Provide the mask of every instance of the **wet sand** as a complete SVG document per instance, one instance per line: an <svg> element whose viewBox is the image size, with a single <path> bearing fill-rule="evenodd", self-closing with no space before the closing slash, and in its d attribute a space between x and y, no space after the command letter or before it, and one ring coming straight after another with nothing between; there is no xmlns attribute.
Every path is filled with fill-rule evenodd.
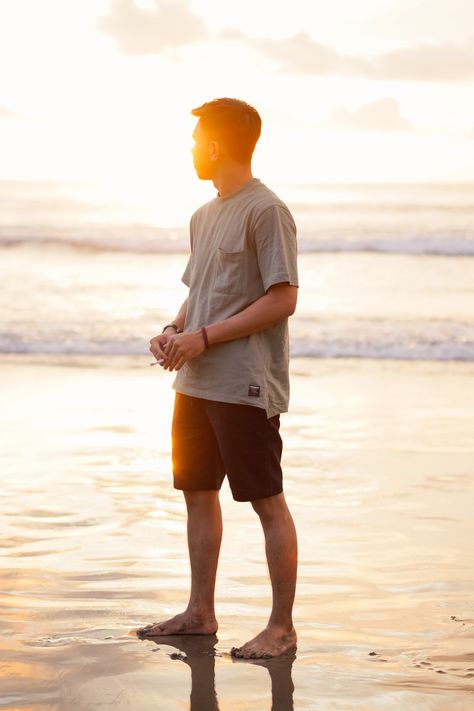
<svg viewBox="0 0 474 711"><path fill-rule="evenodd" d="M149 367L150 358L4 355L0 358L2 499L0 709L46 711L113 709L219 711L413 710L462 711L474 708L473 490L474 472L474 363L347 360L292 360L292 410L283 417L285 491L299 533L300 561L294 622L299 635L296 657L253 662L231 659L230 648L241 644L265 626L271 599L261 530L250 505L233 502L226 482L222 491L224 531L216 594L219 629L216 638L138 640L135 628L180 612L187 601L189 578L182 495L171 487L169 434L173 394L170 375Z"/></svg>

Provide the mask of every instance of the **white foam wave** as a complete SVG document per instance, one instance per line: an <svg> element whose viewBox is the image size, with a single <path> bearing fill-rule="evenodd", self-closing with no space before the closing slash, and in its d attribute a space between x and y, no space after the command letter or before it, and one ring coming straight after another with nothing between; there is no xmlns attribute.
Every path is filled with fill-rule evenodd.
<svg viewBox="0 0 474 711"><path fill-rule="evenodd" d="M0 228L0 248L12 247L18 245L22 245L35 247L40 245L71 248L79 250L103 252L150 253L186 253L189 249L189 238L183 230L176 230L133 228L119 227L115 230L109 229L97 229L92 232L81 233L77 230L61 230L57 231L36 229L32 232L19 228L7 230Z"/></svg>
<svg viewBox="0 0 474 711"><path fill-rule="evenodd" d="M334 336L329 339L308 338L292 339L290 346L291 356L295 358L354 358L440 361L474 361L474 338L460 338L456 340L439 340L433 343L422 338L401 340L374 339L354 340L340 336ZM0 353L19 354L90 355L112 356L117 355L149 355L149 341L145 339L133 338L90 340L83 340L73 334L67 339L55 339L52 333L51 338L25 339L22 335L10 334L0 334Z"/></svg>
<svg viewBox="0 0 474 711"><path fill-rule="evenodd" d="M457 230L414 233L385 233L381 232L366 234L344 230L326 235L323 231L314 237L305 233L298 239L299 253L368 252L374 252L390 254L434 255L447 256L474 256L474 230ZM189 249L189 239L185 230L148 229L128 227L113 231L109 229L87 234L52 232L45 230L35 230L32 234L22 229L10 230L0 229L0 248L13 247L17 245L34 246L42 245L90 251L109 252L173 254L186 253Z"/></svg>
<svg viewBox="0 0 474 711"><path fill-rule="evenodd" d="M355 238L347 237L322 238L315 240L303 239L299 241L299 251L303 253L326 252L374 252L390 254L430 255L449 256L474 256L474 232L461 235L445 233L441 234L424 234L402 235L386 237L382 235Z"/></svg>
<svg viewBox="0 0 474 711"><path fill-rule="evenodd" d="M292 341L290 351L292 357L309 358L353 358L407 360L419 361L423 360L432 361L474 361L474 341L470 343L459 343L441 342L433 344L422 342L394 342L390 343L378 342L353 342L342 339L336 339L331 342L323 342L315 340L309 341Z"/></svg>

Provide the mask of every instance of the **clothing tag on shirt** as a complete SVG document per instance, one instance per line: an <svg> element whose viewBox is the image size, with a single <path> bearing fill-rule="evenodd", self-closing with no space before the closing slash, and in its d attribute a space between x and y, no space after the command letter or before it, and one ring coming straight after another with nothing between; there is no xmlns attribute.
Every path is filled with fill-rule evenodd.
<svg viewBox="0 0 474 711"><path fill-rule="evenodd" d="M249 396L259 397L260 395L260 386L258 385L253 384L249 384L248 393Z"/></svg>

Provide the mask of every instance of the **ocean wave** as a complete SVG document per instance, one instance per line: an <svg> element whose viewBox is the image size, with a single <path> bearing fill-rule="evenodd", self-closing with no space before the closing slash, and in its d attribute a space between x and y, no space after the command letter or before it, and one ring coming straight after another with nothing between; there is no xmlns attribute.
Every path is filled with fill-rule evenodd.
<svg viewBox="0 0 474 711"><path fill-rule="evenodd" d="M315 240L307 240L303 239L299 241L299 252L304 253L327 252L372 252L390 254L428 255L451 256L474 256L474 231L460 236L456 234L420 234L391 236L389 237L382 235L366 237L343 237L323 238Z"/></svg>
<svg viewBox="0 0 474 711"><path fill-rule="evenodd" d="M292 338L290 345L291 358L346 358L436 361L474 361L474 325L471 325L471 338L465 335L456 339L430 340L423 337L402 339L379 337L354 339L335 335L329 338ZM0 353L15 354L82 355L104 356L125 355L129 356L148 355L153 360L149 350L149 340L138 338L110 338L85 340L72 334L67 338L55 339L53 333L50 338L28 338L14 333L0 334Z"/></svg>
<svg viewBox="0 0 474 711"><path fill-rule="evenodd" d="M314 340L292 341L290 349L291 356L295 358L344 358L383 359L425 361L474 361L474 340L470 343L460 343L440 342L436 343L416 342L354 342L340 338L331 342Z"/></svg>
<svg viewBox="0 0 474 711"><path fill-rule="evenodd" d="M189 249L189 238L184 230L156 228L146 228L141 226L125 228L119 225L116 229L106 228L93 230L82 233L77 230L53 230L36 228L31 231L20 228L10 229L0 228L0 249L22 245L34 247L38 246L65 247L83 251L102 252L151 253L165 253L169 254L186 253Z"/></svg>
<svg viewBox="0 0 474 711"><path fill-rule="evenodd" d="M359 231L344 230L340 232L331 231L328 236L322 231L316 236L301 236L298 240L299 251L304 254L311 253L370 252L390 254L429 255L450 256L474 256L474 230L458 230L411 233L404 232L396 233L379 232L367 234ZM138 229L118 230L110 234L77 235L71 234L59 234L37 231L30 233L0 230L0 248L9 248L20 245L35 247L39 246L64 247L82 251L166 254L180 254L189 252L189 237L182 231L161 229L151 233L149 228L145 231Z"/></svg>

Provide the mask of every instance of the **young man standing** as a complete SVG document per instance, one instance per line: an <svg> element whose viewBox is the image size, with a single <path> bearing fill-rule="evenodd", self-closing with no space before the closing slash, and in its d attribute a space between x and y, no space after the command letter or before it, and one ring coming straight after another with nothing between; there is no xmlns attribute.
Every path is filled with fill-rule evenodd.
<svg viewBox="0 0 474 711"><path fill-rule="evenodd" d="M254 108L238 99L215 99L191 111L199 119L194 132L193 162L199 179L212 180L218 195L193 213L190 224L191 253L182 280L189 288L189 294L172 323L150 341L150 350L168 371L178 371L172 387L176 390L172 429L173 487L183 490L187 508L188 544L191 567L191 596L186 610L167 621L147 625L136 632L141 637L183 634L215 634L218 628L214 607L214 590L222 530L219 490L226 473L235 501L250 501L262 524L273 596L272 610L266 628L240 648L232 648L232 655L243 658L275 657L297 646L292 617L297 567L297 542L294 524L283 494L281 465L282 442L279 432L279 414L288 410L289 393L288 354L288 318L296 308L298 282L296 228L291 213L277 195L251 174L251 157L261 129L261 118Z"/></svg>

